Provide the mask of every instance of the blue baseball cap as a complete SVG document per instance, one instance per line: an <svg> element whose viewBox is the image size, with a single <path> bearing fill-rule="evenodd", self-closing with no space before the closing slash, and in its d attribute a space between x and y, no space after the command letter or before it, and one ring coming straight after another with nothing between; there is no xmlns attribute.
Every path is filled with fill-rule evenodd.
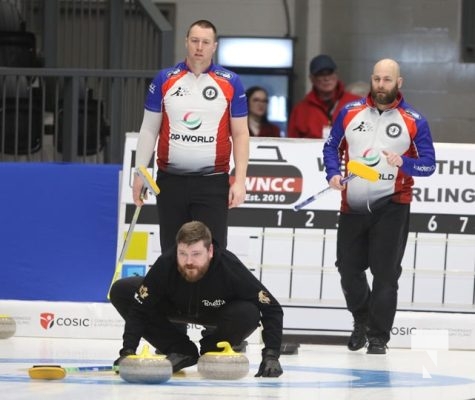
<svg viewBox="0 0 475 400"><path fill-rule="evenodd" d="M333 71L337 69L337 67L335 63L331 57L327 55L322 54L313 58L310 63L309 70L312 75L316 75L325 70L328 70Z"/></svg>

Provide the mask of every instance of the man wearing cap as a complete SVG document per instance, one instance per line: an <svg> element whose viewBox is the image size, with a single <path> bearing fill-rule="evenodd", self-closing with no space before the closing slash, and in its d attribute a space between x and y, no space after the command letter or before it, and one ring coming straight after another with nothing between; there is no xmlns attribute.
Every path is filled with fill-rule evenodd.
<svg viewBox="0 0 475 400"><path fill-rule="evenodd" d="M312 90L299 102L295 106L291 112L288 127L288 137L295 138L326 138L330 132L332 124L338 113L343 106L350 102L358 99L358 96L345 91L343 82L339 80L336 72L337 66L330 56L322 54L313 58L310 63L309 73L309 77L312 84Z"/></svg>

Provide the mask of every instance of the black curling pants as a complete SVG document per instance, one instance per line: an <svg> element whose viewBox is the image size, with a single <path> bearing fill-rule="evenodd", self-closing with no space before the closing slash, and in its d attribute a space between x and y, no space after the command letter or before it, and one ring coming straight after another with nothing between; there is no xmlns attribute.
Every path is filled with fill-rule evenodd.
<svg viewBox="0 0 475 400"><path fill-rule="evenodd" d="M236 300L229 302L224 306L215 311L196 317L189 317L182 315L178 316L172 304L158 304L156 312L147 323L147 327L143 338L164 354L177 353L197 356L198 352L196 346L176 323L192 323L215 328L200 340L200 354L212 351L220 351L215 345L221 341L227 341L233 346L238 345L258 327L260 319L260 312L256 305L247 301ZM110 289L110 301L124 319L126 320L130 308L134 301L133 297L135 292L142 282L143 277L130 277L117 280Z"/></svg>
<svg viewBox="0 0 475 400"><path fill-rule="evenodd" d="M343 293L346 300L348 310L352 313L356 322L366 322L368 327L368 337L382 338L386 343L389 339L397 307L398 280L402 271L401 264L404 253L408 235L410 210L410 204L399 204L391 202L369 215L357 214L340 214L337 238L337 258L336 265L340 274ZM371 289L368 283L366 271L369 268L373 278Z"/></svg>
<svg viewBox="0 0 475 400"><path fill-rule="evenodd" d="M160 242L162 254L176 244L176 234L183 224L195 220L203 222L210 230L213 237L223 249L227 246L228 219L229 173L222 173L206 175L177 175L158 170L156 181L161 193L156 197L160 232ZM186 334L186 325L181 324L181 331Z"/></svg>
<svg viewBox="0 0 475 400"><path fill-rule="evenodd" d="M227 231L229 184L229 175L225 173L208 175L174 175L158 170L156 182L160 189L160 193L157 197L157 203L160 228L160 241L162 253L175 245L175 238L178 231L184 223L194 220L200 221L207 225L220 247L224 249L227 245Z"/></svg>

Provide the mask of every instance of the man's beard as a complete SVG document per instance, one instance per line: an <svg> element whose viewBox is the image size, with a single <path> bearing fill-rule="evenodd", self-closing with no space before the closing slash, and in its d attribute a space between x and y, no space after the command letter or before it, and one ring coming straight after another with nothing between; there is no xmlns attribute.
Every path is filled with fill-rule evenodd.
<svg viewBox="0 0 475 400"><path fill-rule="evenodd" d="M205 268L196 269L192 269L192 270L186 268L186 265L178 265L178 270L181 276L188 282L196 282L203 278L203 277L206 273L209 267L209 263Z"/></svg>
<svg viewBox="0 0 475 400"><path fill-rule="evenodd" d="M376 104L387 105L392 104L396 99L398 94L398 90L397 86L394 86L394 88L387 92L383 93L378 93L372 86L371 89L371 96L373 100Z"/></svg>

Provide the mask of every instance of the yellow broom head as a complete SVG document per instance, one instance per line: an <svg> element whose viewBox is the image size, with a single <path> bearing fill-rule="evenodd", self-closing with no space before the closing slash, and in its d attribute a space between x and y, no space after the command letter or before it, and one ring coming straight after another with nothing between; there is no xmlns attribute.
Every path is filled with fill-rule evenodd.
<svg viewBox="0 0 475 400"><path fill-rule="evenodd" d="M347 168L349 172L359 177L367 180L373 182L377 181L379 178L379 172L373 168L366 165L360 162L354 160L350 160L347 165Z"/></svg>

